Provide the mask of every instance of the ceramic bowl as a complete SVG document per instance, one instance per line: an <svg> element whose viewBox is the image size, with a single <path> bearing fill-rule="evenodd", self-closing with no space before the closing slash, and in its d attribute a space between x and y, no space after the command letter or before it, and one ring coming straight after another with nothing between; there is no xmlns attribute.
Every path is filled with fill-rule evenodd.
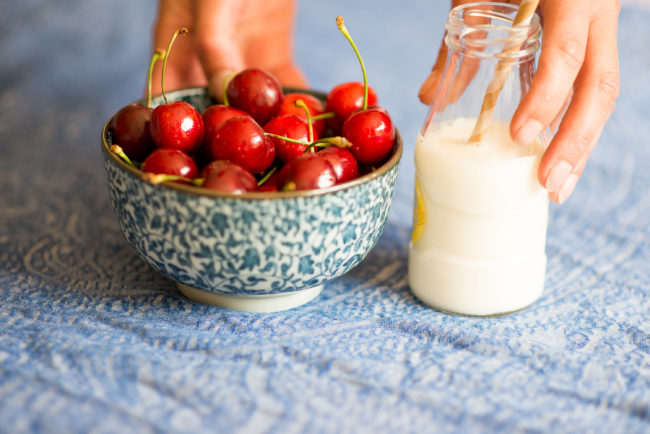
<svg viewBox="0 0 650 434"><path fill-rule="evenodd" d="M270 312L294 308L315 298L326 283L342 275L361 262L373 247L382 233L391 205L402 149L402 142L398 132L392 154L383 165L372 172L349 182L321 190L269 193L226 194L171 182L155 185L141 179L141 172L126 164L111 151L110 119L102 130L102 156L108 183L110 197L120 228L130 245L141 258L159 272L176 282L181 292L193 300L233 309L255 312ZM204 88L191 88L168 93L168 100L186 100L200 111L212 103Z"/></svg>

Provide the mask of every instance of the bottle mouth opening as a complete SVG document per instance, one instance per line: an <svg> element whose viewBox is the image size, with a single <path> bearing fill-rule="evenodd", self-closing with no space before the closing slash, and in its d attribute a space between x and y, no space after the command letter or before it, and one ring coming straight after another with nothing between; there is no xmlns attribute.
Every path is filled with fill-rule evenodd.
<svg viewBox="0 0 650 434"><path fill-rule="evenodd" d="M529 23L512 26L519 6L506 3L490 2L480 2L461 5L451 9L445 28L447 32L445 39L447 46L452 49L461 50L479 57L491 57L517 59L534 54L539 48L542 31L539 16L535 13Z"/></svg>

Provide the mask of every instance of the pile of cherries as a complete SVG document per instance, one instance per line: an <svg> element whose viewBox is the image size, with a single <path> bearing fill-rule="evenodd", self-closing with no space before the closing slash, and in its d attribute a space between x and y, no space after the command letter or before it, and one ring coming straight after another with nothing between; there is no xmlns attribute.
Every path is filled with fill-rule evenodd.
<svg viewBox="0 0 650 434"><path fill-rule="evenodd" d="M134 102L118 111L111 121L112 151L143 172L143 178L155 183L166 181L181 182L219 191L238 194L255 191L287 191L325 188L348 181L372 170L388 158L395 139L395 128L387 111L377 105L377 95L368 85L363 61L341 18L337 17L337 26L350 42L361 64L364 81L339 84L330 91L325 102L306 92L284 93L277 79L263 69L249 68L235 74L224 88L224 103L212 105L200 113L189 103L181 101L169 102L163 89L166 62L176 36L188 32L183 28L174 33L166 52L156 51L149 67L149 91L146 105ZM154 65L163 58L162 93L165 102L152 109L151 99L151 78Z"/></svg>

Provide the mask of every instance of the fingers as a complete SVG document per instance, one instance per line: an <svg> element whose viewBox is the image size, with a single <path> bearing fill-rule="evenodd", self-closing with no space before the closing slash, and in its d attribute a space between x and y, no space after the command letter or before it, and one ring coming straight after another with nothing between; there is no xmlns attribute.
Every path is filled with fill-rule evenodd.
<svg viewBox="0 0 650 434"><path fill-rule="evenodd" d="M284 64L276 66L269 70L280 82L282 85L290 87L307 89L309 86L307 81L301 69L292 62L288 62Z"/></svg>
<svg viewBox="0 0 650 434"><path fill-rule="evenodd" d="M443 38L443 41L439 49L435 63L429 75L423 83L419 91L418 96L421 102L427 105L431 104L434 94L444 70L447 59L447 47Z"/></svg>
<svg viewBox="0 0 650 434"><path fill-rule="evenodd" d="M165 91L184 87L205 85L205 78L199 60L193 47L191 26L193 22L191 0L160 0L158 13L153 30L153 50L158 49L166 50L174 32L183 27L190 27L190 34L178 37L175 42L167 64L165 76ZM160 93L161 87L161 80L162 62L158 62L154 70L152 89L154 93Z"/></svg>
<svg viewBox="0 0 650 434"><path fill-rule="evenodd" d="M243 11L243 3L235 0L199 0L194 2L194 15L195 19L193 33L195 47L208 84L210 93L218 97L222 95L222 90L224 82L231 73L243 69L245 65L240 41L236 34L240 23L240 18Z"/></svg>
<svg viewBox="0 0 650 434"><path fill-rule="evenodd" d="M607 1L607 6L599 8L599 13L591 22L584 63L575 83L573 98L561 123L559 129L540 162L539 177L541 184L545 186L551 199L558 203L564 202L571 194L602 131L604 125L614 109L614 105L619 93L618 58L616 39L618 10L618 2Z"/></svg>
<svg viewBox="0 0 650 434"><path fill-rule="evenodd" d="M247 30L242 34L244 47L244 58L247 65L256 66L268 70L285 86L302 87L307 87L307 83L301 71L296 65L293 58L293 42L294 22L296 10L296 0L248 0L249 8L243 16L242 27Z"/></svg>
<svg viewBox="0 0 650 434"><path fill-rule="evenodd" d="M277 77L282 84L287 86L306 87L306 81L300 70L292 60L292 50L293 22L295 11L295 0L277 0L270 2L263 0L196 0L196 23L195 38L198 55L206 75L210 92L219 98L226 80L231 74L247 67L257 67L265 69Z"/></svg>
<svg viewBox="0 0 650 434"><path fill-rule="evenodd" d="M585 58L590 20L588 3L590 0L570 1L550 0L543 3L542 10L545 21L543 44L538 67L530 90L520 104L511 121L511 132L514 139L520 143L527 144L535 140L552 121L562 109Z"/></svg>
<svg viewBox="0 0 650 434"><path fill-rule="evenodd" d="M430 73L423 83L418 93L418 96L421 102L428 105L431 104L440 80L442 77L447 62L448 54L448 49L445 42L446 32L445 32L435 63ZM463 4L469 3L475 0L452 0L450 7L453 8Z"/></svg>
<svg viewBox="0 0 650 434"><path fill-rule="evenodd" d="M431 71L421 86L417 96L423 104L429 105L431 104L448 60L448 49L445 42L445 33L435 62ZM458 75L454 83L454 89L450 89L451 95L447 98L449 103L456 101L462 94L476 74L479 66L475 60L469 59L464 59L461 63ZM485 19L479 15L477 16L467 16L464 18L466 23L481 24ZM451 8L465 4L474 2L476 0L451 0ZM504 3L518 3L518 0L503 0ZM480 37L479 33L474 33L468 37ZM455 69L455 64L448 69Z"/></svg>
<svg viewBox="0 0 650 434"><path fill-rule="evenodd" d="M294 0L276 0L272 2L264 0L159 0L159 13L154 28L154 48L166 48L173 32L181 27L189 27L189 35L177 39L166 67L165 90L183 87L208 85L209 91L218 98L222 97L225 81L234 72L253 66L266 69L276 76L282 84L305 87L306 80L292 58L292 37L295 8ZM154 74L154 91L160 90L160 66Z"/></svg>

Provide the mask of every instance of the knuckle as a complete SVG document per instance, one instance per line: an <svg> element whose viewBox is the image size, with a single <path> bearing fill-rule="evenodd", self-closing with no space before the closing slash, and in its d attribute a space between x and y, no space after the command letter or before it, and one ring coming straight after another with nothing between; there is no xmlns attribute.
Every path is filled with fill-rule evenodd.
<svg viewBox="0 0 650 434"><path fill-rule="evenodd" d="M620 86L618 74L614 72L604 72L599 75L597 85L597 89L604 108L609 112L613 111L615 103L620 93Z"/></svg>
<svg viewBox="0 0 650 434"><path fill-rule="evenodd" d="M555 94L552 90L551 88L544 88L540 94L540 99L548 108L552 102L555 96Z"/></svg>
<svg viewBox="0 0 650 434"><path fill-rule="evenodd" d="M202 37L204 36L200 33L194 36L194 41L196 48L200 51L207 52L215 51L218 47L215 40L207 37Z"/></svg>
<svg viewBox="0 0 650 434"><path fill-rule="evenodd" d="M559 51L559 55L562 61L573 70L579 70L584 61L586 48L584 43L582 43L574 39L567 39L558 46Z"/></svg>
<svg viewBox="0 0 650 434"><path fill-rule="evenodd" d="M210 34L207 32L196 32L194 36L194 42L197 49L200 53L205 53L211 55L218 55L222 52L227 49L229 41L223 37L210 37Z"/></svg>
<svg viewBox="0 0 650 434"><path fill-rule="evenodd" d="M588 154L592 147L593 137L588 134L581 134L574 138L572 142L572 146L576 152L577 156Z"/></svg>

